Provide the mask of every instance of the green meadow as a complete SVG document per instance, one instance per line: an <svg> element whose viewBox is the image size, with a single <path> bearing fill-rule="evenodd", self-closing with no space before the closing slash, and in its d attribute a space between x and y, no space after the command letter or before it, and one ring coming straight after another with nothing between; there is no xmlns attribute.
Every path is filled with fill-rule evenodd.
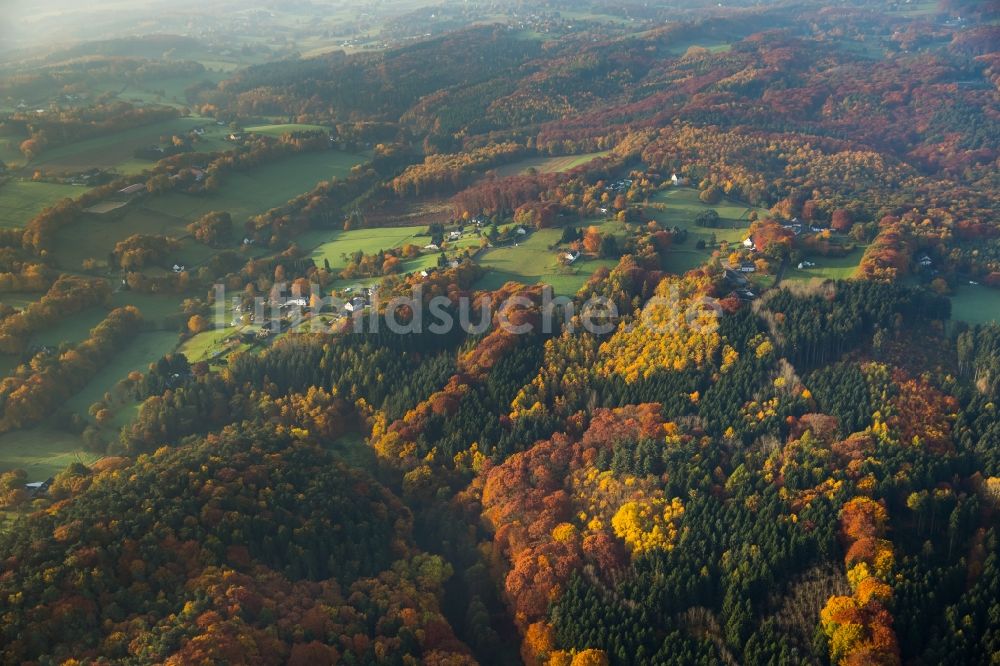
<svg viewBox="0 0 1000 666"><path fill-rule="evenodd" d="M952 304L952 320L961 321L971 324L977 324L1000 323L1000 290L978 285L965 285L958 288L951 298Z"/></svg>
<svg viewBox="0 0 1000 666"><path fill-rule="evenodd" d="M39 426L34 428L10 432L0 436L0 472L17 468L24 469L27 473L29 481L43 481L53 476L75 462L89 464L102 456L84 450L82 441L79 436L48 426Z"/></svg>
<svg viewBox="0 0 1000 666"><path fill-rule="evenodd" d="M538 156L516 161L510 164L504 165L495 169L496 173L501 176L524 174L531 168L540 173L560 173L588 163L597 158L607 155L609 151L603 151L585 154L551 157Z"/></svg>
<svg viewBox="0 0 1000 666"><path fill-rule="evenodd" d="M320 125L302 124L274 124L272 125L264 125L249 127L245 128L247 132L272 136L280 136L287 133L313 131L329 131L329 128Z"/></svg>
<svg viewBox="0 0 1000 666"><path fill-rule="evenodd" d="M597 269L602 266L611 267L617 264L616 260L586 260L583 256L570 266L564 266L560 259L564 251L550 248L558 244L562 233L562 228L536 230L518 244L486 250L478 262L489 271L475 286L480 289L495 289L510 281L531 285L544 283L550 285L556 294L570 296L580 289Z"/></svg>
<svg viewBox="0 0 1000 666"><path fill-rule="evenodd" d="M0 184L0 227L22 227L45 208L50 206L63 199L79 196L83 190L77 186L40 182L24 181L13 179Z"/></svg>
<svg viewBox="0 0 1000 666"><path fill-rule="evenodd" d="M824 257L820 256L810 257L808 261L814 262L817 266L798 269L796 265L788 267L783 276L783 280L797 280L822 279L839 280L853 278L864 253L864 247L859 247L850 253L842 257Z"/></svg>
<svg viewBox="0 0 1000 666"><path fill-rule="evenodd" d="M329 150L299 154L247 171L228 174L218 192L206 195L193 195L174 193L148 199L142 203L144 208L163 214L192 220L210 211L221 210L230 212L235 221L241 222L248 217L283 204L296 195L309 191L318 182L337 176L342 177L348 174L352 168L366 159L360 155Z"/></svg>
<svg viewBox="0 0 1000 666"><path fill-rule="evenodd" d="M124 173L138 173L153 166L152 162L135 159L133 155L136 149L159 144L161 137L168 137L177 134L185 134L198 127L206 127L206 138L197 145L198 150L208 152L225 149L221 141L222 129L206 118L183 117L130 129L54 148L45 152L31 163L31 167L68 171L89 169L94 167L116 169Z"/></svg>
<svg viewBox="0 0 1000 666"><path fill-rule="evenodd" d="M123 214L93 215L62 230L55 246L54 253L61 267L68 270L79 270L83 261L92 258L103 261L116 243L134 234L159 234L180 238L187 234L186 225L210 211L227 211L232 215L237 229L251 216L286 203L291 198L308 190L319 181L347 174L354 165L364 160L362 156L332 151L323 151L298 155L250 171L231 174L224 181L218 192L202 195L173 193L141 199L128 206ZM178 253L177 261L189 266L207 258L205 248L187 243Z"/></svg>
<svg viewBox="0 0 1000 666"><path fill-rule="evenodd" d="M24 158L19 149L19 143L24 139L10 136L0 136L0 161L7 165L8 167L15 166L23 162Z"/></svg>
<svg viewBox="0 0 1000 666"><path fill-rule="evenodd" d="M175 349L179 341L177 333L165 331L150 331L141 333L119 351L109 363L103 367L99 371L83 389L72 397L65 405L66 410L86 416L91 405L96 402L103 399L105 393L112 391L117 382L127 377L133 371L147 372L149 365Z"/></svg>
<svg viewBox="0 0 1000 666"><path fill-rule="evenodd" d="M60 320L57 324L49 326L32 337L32 344L56 347L64 343L74 344L82 341L89 337L89 332L106 317L108 309L98 306L94 306Z"/></svg>
<svg viewBox="0 0 1000 666"><path fill-rule="evenodd" d="M344 256L360 251L370 255L379 251L402 247L408 243L422 247L430 243L430 237L426 235L427 226L405 226L344 231L314 230L299 237L298 242L301 247L313 247L310 257L321 267L327 260L335 271L342 269L347 265Z"/></svg>
<svg viewBox="0 0 1000 666"><path fill-rule="evenodd" d="M668 253L669 267L673 272L682 273L700 266L711 257L714 248L710 246L713 236L717 243L724 241L732 245L740 243L745 239L750 223L748 216L755 209L744 203L725 198L719 204L709 205L699 200L699 191L693 188L670 188L656 194L649 203L666 205L665 211L649 206L644 209L645 216L658 222L665 228L677 227L688 231L687 241L676 245ZM715 210L720 218L719 226L715 228L699 227L694 222L696 216L708 210ZM697 249L698 240L705 241L705 249ZM762 209L756 209L760 215L766 211Z"/></svg>

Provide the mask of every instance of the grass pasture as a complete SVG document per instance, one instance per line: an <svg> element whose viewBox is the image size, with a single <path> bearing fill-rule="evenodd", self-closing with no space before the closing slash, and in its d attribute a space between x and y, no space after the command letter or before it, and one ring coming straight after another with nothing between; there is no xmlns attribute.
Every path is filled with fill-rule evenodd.
<svg viewBox="0 0 1000 666"><path fill-rule="evenodd" d="M963 285L957 289L955 294L951 297L952 305L952 320L975 324L1000 323L1000 290L978 285Z"/></svg>
<svg viewBox="0 0 1000 666"><path fill-rule="evenodd" d="M177 351L183 353L191 363L210 360L213 353L223 349L223 341L239 332L241 327L230 327L205 331L189 338L179 345Z"/></svg>
<svg viewBox="0 0 1000 666"><path fill-rule="evenodd" d="M0 184L0 227L22 227L45 208L50 206L65 198L72 198L78 196L83 190L77 186L49 183L13 180Z"/></svg>
<svg viewBox="0 0 1000 666"><path fill-rule="evenodd" d="M186 133L198 127L215 124L203 118L184 117L142 126L57 147L44 153L30 164L34 167L63 171L85 170L93 167L115 169L125 173L137 173L152 166L152 162L135 159L133 155L136 149L151 145L159 145L160 137ZM219 144L213 140L205 140L198 146L199 150L219 150Z"/></svg>
<svg viewBox="0 0 1000 666"><path fill-rule="evenodd" d="M78 223L62 229L55 244L54 253L61 268L68 270L79 270L84 259L92 258L103 261L116 243L134 234L159 234L181 238L187 234L186 226L205 213L216 210L227 211L232 215L237 229L251 216L285 203L289 199L308 190L318 182L336 175L344 175L356 164L362 161L364 157L331 151L297 155L251 171L233 174L225 180L219 191L210 195L194 195L175 193L141 199L133 203L123 213L114 213L106 216L92 215ZM191 266L206 258L204 248L188 243L179 251L177 260Z"/></svg>
<svg viewBox="0 0 1000 666"><path fill-rule="evenodd" d="M30 429L14 431L0 436L0 472L17 468L24 469L27 473L29 481L43 481L53 476L75 462L89 464L102 456L84 450L82 441L79 436L47 426L38 426Z"/></svg>
<svg viewBox="0 0 1000 666"><path fill-rule="evenodd" d="M314 247L310 256L319 266L323 266L324 261L328 261L334 270L342 270L346 265L342 255L349 255L359 251L369 254L373 254L379 251L397 248L410 243L422 247L430 243L430 237L425 235L426 227L422 226L398 227L362 229L347 231L317 231L308 232L299 238L300 247Z"/></svg>
<svg viewBox="0 0 1000 666"><path fill-rule="evenodd" d="M116 243L125 239L134 234L159 234L178 237L186 234L187 220L147 209L139 202L129 206L122 215L90 215L76 223L61 229L52 251L62 270L80 270L83 261L90 258L103 262Z"/></svg>
<svg viewBox="0 0 1000 666"><path fill-rule="evenodd" d="M850 253L842 257L825 257L819 256L811 257L807 260L816 263L815 267L799 269L795 266L789 266L783 276L783 280L798 280L821 279L840 280L853 278L864 253L864 247L859 247Z"/></svg>
<svg viewBox="0 0 1000 666"><path fill-rule="evenodd" d="M329 131L329 128L320 125L302 124L274 124L272 125L263 125L245 128L247 132L271 136L279 137L284 134L296 132L319 131Z"/></svg>
<svg viewBox="0 0 1000 666"><path fill-rule="evenodd" d="M489 249L481 256L479 263L489 271L475 286L480 289L494 290L511 280L529 285L544 283L551 285L557 295L571 296L583 286L596 269L602 266L613 267L617 262L613 260L586 260L581 257L573 266L564 266L560 261L559 252L549 248L559 242L563 230L559 228L537 230L517 245Z"/></svg>
<svg viewBox="0 0 1000 666"><path fill-rule="evenodd" d="M210 195L190 195L178 193L171 193L142 202L144 208L163 214L185 219L190 221L210 211L216 210L229 211L238 225L248 217L285 203L291 198L308 191L318 182L337 176L343 177L349 173L352 167L363 162L365 158L359 155L330 150L304 153L271 163L252 170L229 175L218 192Z"/></svg>
<svg viewBox="0 0 1000 666"><path fill-rule="evenodd" d="M675 246L668 254L671 264L670 269L679 274L700 266L711 256L713 249L710 245L713 235L717 242L725 241L731 244L740 243L745 237L750 224L748 216L755 209L743 203L728 199L714 205L705 204L699 198L699 191L693 188L670 188L657 194L650 202L666 205L665 211L646 206L645 215L659 222L665 228L679 227L688 231L688 238L684 244ZM720 216L719 228L708 228L695 225L694 220L699 214L708 210L715 210ZM700 251L696 246L699 240L706 242L706 248ZM765 209L758 209L758 213L763 213Z"/></svg>
<svg viewBox="0 0 1000 666"><path fill-rule="evenodd" d="M24 158L19 149L19 144L23 139L10 136L0 136L0 160L9 167L15 166L23 162Z"/></svg>
<svg viewBox="0 0 1000 666"><path fill-rule="evenodd" d="M540 173L558 173L565 172L608 154L608 151L604 151L585 154L551 157L538 156L516 161L516 162L499 167L495 170L498 176L510 176L522 174L533 168Z"/></svg>
<svg viewBox="0 0 1000 666"><path fill-rule="evenodd" d="M107 315L109 310L100 306L94 306L72 315L64 318L54 325L46 328L32 337L32 344L56 347L64 343L77 343L89 337L90 330L99 324Z"/></svg>
<svg viewBox="0 0 1000 666"><path fill-rule="evenodd" d="M117 353L114 358L97 373L85 387L66 402L65 409L86 416L91 405L103 398L106 392L111 392L117 382L125 378L132 371L146 372L149 365L175 349L178 343L178 334L165 331L141 332Z"/></svg>

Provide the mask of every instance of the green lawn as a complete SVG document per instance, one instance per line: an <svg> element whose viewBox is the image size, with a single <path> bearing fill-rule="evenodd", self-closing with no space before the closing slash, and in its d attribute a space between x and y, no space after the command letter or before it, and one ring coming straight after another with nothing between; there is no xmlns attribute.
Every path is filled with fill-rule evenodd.
<svg viewBox="0 0 1000 666"><path fill-rule="evenodd" d="M195 75L166 77L147 79L137 84L132 83L126 86L123 82L110 81L100 87L105 90L116 93L119 99L130 102L137 102L147 104L166 104L184 108L188 103L185 93L186 89L205 80L217 83L225 77L221 72L207 71Z"/></svg>
<svg viewBox="0 0 1000 666"><path fill-rule="evenodd" d="M690 188L670 188L660 192L651 199L651 203L666 205L666 210L657 210L649 205L643 210L646 218L656 219L664 228L679 227L688 231L688 237L684 244L678 244L668 252L669 267L673 272L682 273L700 266L710 257L714 248L710 245L714 235L716 242L725 241L734 246L746 238L750 223L748 216L754 208L737 201L726 199L714 206L700 202L698 189ZM720 216L719 228L708 228L695 225L694 220L699 214L708 210L715 210ZM696 249L699 240L705 241L706 247L702 250ZM765 213L765 209L757 209L759 214Z"/></svg>
<svg viewBox="0 0 1000 666"><path fill-rule="evenodd" d="M295 155L249 171L229 174L218 192L208 195L193 195L174 193L148 199L142 202L144 208L163 214L191 220L210 211L217 210L228 211L238 224L253 215L283 204L296 195L307 192L319 182L336 176L343 177L349 173L352 167L363 162L366 158L360 155L330 150Z"/></svg>
<svg viewBox="0 0 1000 666"><path fill-rule="evenodd" d="M61 230L54 247L54 254L62 269L79 270L84 259L93 258L103 262L116 243L134 234L160 234L179 238L187 234L186 226L205 213L215 210L229 211L239 229L248 217L285 203L293 197L307 191L320 181L336 175L344 176L355 164L362 162L364 157L333 151L323 151L298 155L247 172L237 173L227 177L219 191L210 195L194 195L175 193L143 198L131 204L122 215L92 215ZM174 261L193 266L208 257L203 247L189 244L180 249Z"/></svg>
<svg viewBox="0 0 1000 666"><path fill-rule="evenodd" d="M304 124L274 124L272 125L264 125L249 127L245 129L248 132L272 136L280 136L287 133L311 131L329 131L329 128L320 125Z"/></svg>
<svg viewBox="0 0 1000 666"><path fill-rule="evenodd" d="M30 166L58 170L85 170L93 167L116 168L126 173L133 173L152 167L152 162L133 159L133 153L138 148L159 144L160 137L186 133L200 126L215 126L210 120L205 118L183 117L130 129L54 148L45 152L37 159L32 162ZM207 141L201 150L216 150L215 144Z"/></svg>
<svg viewBox="0 0 1000 666"><path fill-rule="evenodd" d="M82 262L89 258L104 262L116 243L136 234L164 235L178 237L187 234L186 227L189 220L148 209L140 201L130 205L121 217L115 214L102 216L89 215L61 229L53 247L53 254L62 270L80 270Z"/></svg>
<svg viewBox="0 0 1000 666"><path fill-rule="evenodd" d="M65 318L56 324L48 327L32 337L32 343L42 345L57 346L63 343L77 343L87 338L91 329L101 323L108 313L108 309L98 306L94 306Z"/></svg>
<svg viewBox="0 0 1000 666"><path fill-rule="evenodd" d="M516 161L516 162L499 167L494 171L501 176L508 176L522 174L533 168L540 173L558 173L565 172L589 162L596 158L607 155L609 151L604 151L585 154L550 157L538 156Z"/></svg>
<svg viewBox="0 0 1000 666"><path fill-rule="evenodd" d="M477 288L490 290L498 288L508 281L514 281L530 285L543 283L551 285L556 294L570 296L576 293L597 269L602 266L612 267L617 264L616 260L586 260L581 257L573 266L563 266L559 258L562 252L548 248L558 243L562 234L562 228L536 230L516 246L499 247L488 250L480 256L479 263L489 271L477 284Z"/></svg>
<svg viewBox="0 0 1000 666"><path fill-rule="evenodd" d="M795 266L791 266L785 271L783 279L788 280L830 279L835 280L848 279L853 278L864 253L864 247L859 247L844 257L825 257L819 256L811 257L807 260L816 263L815 267L800 269Z"/></svg>
<svg viewBox="0 0 1000 666"><path fill-rule="evenodd" d="M193 336L184 341L177 350L185 355L190 362L208 361L213 353L224 348L223 342L228 338L236 334L243 327L228 327L206 331Z"/></svg>
<svg viewBox="0 0 1000 666"><path fill-rule="evenodd" d="M27 473L29 481L43 481L63 470L70 464L76 462L90 464L101 456L84 450L82 440L76 435L47 426L38 426L33 428L11 432L0 436L0 472L18 468L24 469Z"/></svg>
<svg viewBox="0 0 1000 666"><path fill-rule="evenodd" d="M22 227L45 208L63 199L79 196L84 190L75 186L40 182L22 181L14 179L0 185L0 227Z"/></svg>
<svg viewBox="0 0 1000 666"><path fill-rule="evenodd" d="M149 364L156 362L163 356L174 351L179 341L177 333L164 331L143 332L116 353L113 359L99 371L83 389L66 402L65 409L86 416L90 406L103 398L106 392L111 392L117 383L133 371L147 372Z"/></svg>
<svg viewBox="0 0 1000 666"><path fill-rule="evenodd" d="M181 309L181 303L185 296L176 294L150 294L131 291L120 291L113 292L110 303L111 307L122 307L128 305L133 305L141 311L145 321L157 329L163 329L165 321L169 316L179 313Z"/></svg>
<svg viewBox="0 0 1000 666"><path fill-rule="evenodd" d="M10 136L0 136L0 160L9 167L15 166L23 162L24 158L19 149L19 145L23 138L18 138Z"/></svg>
<svg viewBox="0 0 1000 666"><path fill-rule="evenodd" d="M965 285L958 288L952 298L952 319L966 322L970 324L984 324L992 322L1000 323L1000 290L978 285Z"/></svg>
<svg viewBox="0 0 1000 666"><path fill-rule="evenodd" d="M300 247L313 249L310 256L321 267L327 260L335 271L347 266L342 255L361 251L368 254L412 244L422 247L430 243L430 237L425 234L427 226L395 227L353 230L349 231L314 230L300 236L298 240Z"/></svg>

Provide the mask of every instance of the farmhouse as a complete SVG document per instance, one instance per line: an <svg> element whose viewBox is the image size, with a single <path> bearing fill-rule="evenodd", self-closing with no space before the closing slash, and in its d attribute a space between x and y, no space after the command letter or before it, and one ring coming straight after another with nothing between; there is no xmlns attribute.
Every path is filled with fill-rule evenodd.
<svg viewBox="0 0 1000 666"><path fill-rule="evenodd" d="M55 479L51 477L44 481L26 483L25 486L26 491L33 497L46 493Z"/></svg>
<svg viewBox="0 0 1000 666"><path fill-rule="evenodd" d="M360 311L364 309L368 305L364 298L360 297L355 297L345 304L344 309L348 312L352 313Z"/></svg>
<svg viewBox="0 0 1000 666"><path fill-rule="evenodd" d="M567 264L571 264L575 262L580 256L580 252L576 250L569 252L565 253L563 257Z"/></svg>

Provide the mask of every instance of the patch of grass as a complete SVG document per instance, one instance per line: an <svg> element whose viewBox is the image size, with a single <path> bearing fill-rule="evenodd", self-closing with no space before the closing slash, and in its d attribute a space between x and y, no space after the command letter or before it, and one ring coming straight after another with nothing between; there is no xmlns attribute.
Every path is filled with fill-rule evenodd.
<svg viewBox="0 0 1000 666"><path fill-rule="evenodd" d="M272 125L264 125L245 128L247 132L272 136L280 136L287 133L313 131L328 131L328 128L319 125L305 124L276 124Z"/></svg>
<svg viewBox="0 0 1000 666"><path fill-rule="evenodd" d="M970 324L985 324L993 322L1000 323L1000 290L978 285L967 285L959 288L951 298L952 302L952 319L966 322Z"/></svg>
<svg viewBox="0 0 1000 666"><path fill-rule="evenodd" d="M311 257L319 266L323 266L325 261L329 261L332 269L337 270L343 269L346 265L342 255L361 251L367 254L377 253L378 251L401 247L406 244L412 244L422 247L430 243L430 237L425 235L426 226L407 226L343 231L318 230L309 232L299 237L300 247L313 247ZM437 254L432 255L436 261Z"/></svg>
<svg viewBox="0 0 1000 666"><path fill-rule="evenodd" d="M23 469L27 472L29 481L43 481L63 470L70 464L77 461L88 465L102 456L84 450L82 441L79 436L47 426L40 426L33 428L11 432L0 436L0 472L18 468Z"/></svg>
<svg viewBox="0 0 1000 666"><path fill-rule="evenodd" d="M44 209L63 199L76 197L84 191L78 186L39 182L24 181L13 179L0 185L0 227L22 227Z"/></svg>
<svg viewBox="0 0 1000 666"><path fill-rule="evenodd" d="M343 177L349 173L352 167L363 162L365 158L359 155L330 150L295 155L249 171L230 174L217 193L198 196L179 193L170 193L143 201L143 207L152 211L190 221L210 211L217 210L230 212L235 221L240 222L253 215L283 204L293 197L309 190L318 182L337 176Z"/></svg>
<svg viewBox="0 0 1000 666"><path fill-rule="evenodd" d="M172 193L142 199L130 205L123 214L93 215L61 230L54 248L54 254L63 270L79 270L84 259L93 258L103 262L116 243L134 234L159 234L181 238L187 234L186 225L206 213L215 210L228 211L239 229L248 217L285 203L291 198L308 190L318 182L336 175L343 176L356 164L364 160L362 156L333 151L324 151L294 156L250 171L233 174L226 179L218 192L208 195L195 195ZM179 250L177 260L189 266L207 258L204 248L189 244Z"/></svg>
<svg viewBox="0 0 1000 666"><path fill-rule="evenodd" d="M743 203L728 199L714 205L705 204L699 198L699 191L693 188L670 188L656 194L650 203L663 204L667 207L662 211L647 205L644 211L647 218L655 219L665 228L669 229L675 226L688 231L688 237L684 244L675 245L668 253L668 261L673 272L682 273L698 267L711 257L714 248L712 244L713 237L717 243L725 241L732 245L740 243L745 238L750 224L749 214L756 209L761 214L766 210L751 207ZM714 210L720 217L719 226L715 228L697 226L694 221L697 216L708 210ZM697 246L699 240L705 242L706 248L699 250Z"/></svg>
<svg viewBox="0 0 1000 666"><path fill-rule="evenodd" d="M9 167L12 167L23 163L24 158L19 149L19 145L23 138L19 138L8 136L0 136L0 160Z"/></svg>
<svg viewBox="0 0 1000 666"><path fill-rule="evenodd" d="M117 382L127 377L130 372L135 371L147 372L149 365L175 349L178 343L178 334L164 331L142 332L116 353L112 360L99 371L84 388L66 402L65 409L86 416L91 405L103 398L105 393L112 392Z"/></svg>
<svg viewBox="0 0 1000 666"><path fill-rule="evenodd" d="M376 470L376 457L373 449L368 446L360 434L351 433L341 436L329 445L330 450L352 466L372 471Z"/></svg>
<svg viewBox="0 0 1000 666"><path fill-rule="evenodd" d="M141 201L126 207L124 214L113 214L105 216L91 215L61 229L53 247L53 253L61 269L68 270L80 270L83 261L89 258L104 262L116 243L136 234L163 235L177 237L185 235L189 220L146 208Z"/></svg>
<svg viewBox="0 0 1000 666"><path fill-rule="evenodd" d="M728 52L732 47L732 43L720 40L706 39L699 40L696 39L692 40L683 40L671 45L669 48L670 53L677 55L684 55L690 48L695 47L705 48L712 53L717 53Z"/></svg>
<svg viewBox="0 0 1000 666"><path fill-rule="evenodd" d="M172 315L179 313L181 309L181 303L185 296L174 294L150 294L131 291L118 290L112 294L110 304L111 308L132 305L138 308L146 321L152 328L163 329L166 319Z"/></svg>
<svg viewBox="0 0 1000 666"><path fill-rule="evenodd" d="M183 117L126 130L54 148L42 154L30 166L56 170L82 170L94 167L105 168L116 168L125 173L133 173L152 167L152 162L135 160L133 156L135 149L158 144L160 137L186 133L198 127L215 125L205 118ZM206 141L204 146L199 145L199 150L214 149L212 143Z"/></svg>
<svg viewBox="0 0 1000 666"><path fill-rule="evenodd" d="M798 269L797 265L788 267L782 278L786 280L806 280L818 278L836 280L849 279L853 277L864 253L864 247L859 247L850 253L842 257L811 257L807 260L816 263L816 267Z"/></svg>
<svg viewBox="0 0 1000 666"><path fill-rule="evenodd" d="M49 326L32 337L33 344L57 347L63 343L77 343L87 338L91 329L98 325L107 315L108 309L98 306L94 306L63 319L53 326Z"/></svg>
<svg viewBox="0 0 1000 666"><path fill-rule="evenodd" d="M499 167L494 171L501 176L511 176L525 173L533 167L538 173L561 173L590 162L599 157L607 155L609 151L603 151L585 154L551 157L538 156L516 161L516 162Z"/></svg>
<svg viewBox="0 0 1000 666"><path fill-rule="evenodd" d="M517 245L490 249L481 256L479 263L489 271L475 286L480 289L496 289L508 281L514 281L529 285L545 283L551 285L555 294L570 296L576 293L599 267L616 265L616 260L587 260L582 257L570 266L564 266L559 259L560 252L549 248L558 243L562 234L562 228L537 230Z"/></svg>
<svg viewBox="0 0 1000 666"><path fill-rule="evenodd" d="M191 363L210 360L212 354L223 349L225 339L237 334L242 327L226 327L228 328L215 329L203 332L193 336L184 341L176 350L184 354Z"/></svg>

